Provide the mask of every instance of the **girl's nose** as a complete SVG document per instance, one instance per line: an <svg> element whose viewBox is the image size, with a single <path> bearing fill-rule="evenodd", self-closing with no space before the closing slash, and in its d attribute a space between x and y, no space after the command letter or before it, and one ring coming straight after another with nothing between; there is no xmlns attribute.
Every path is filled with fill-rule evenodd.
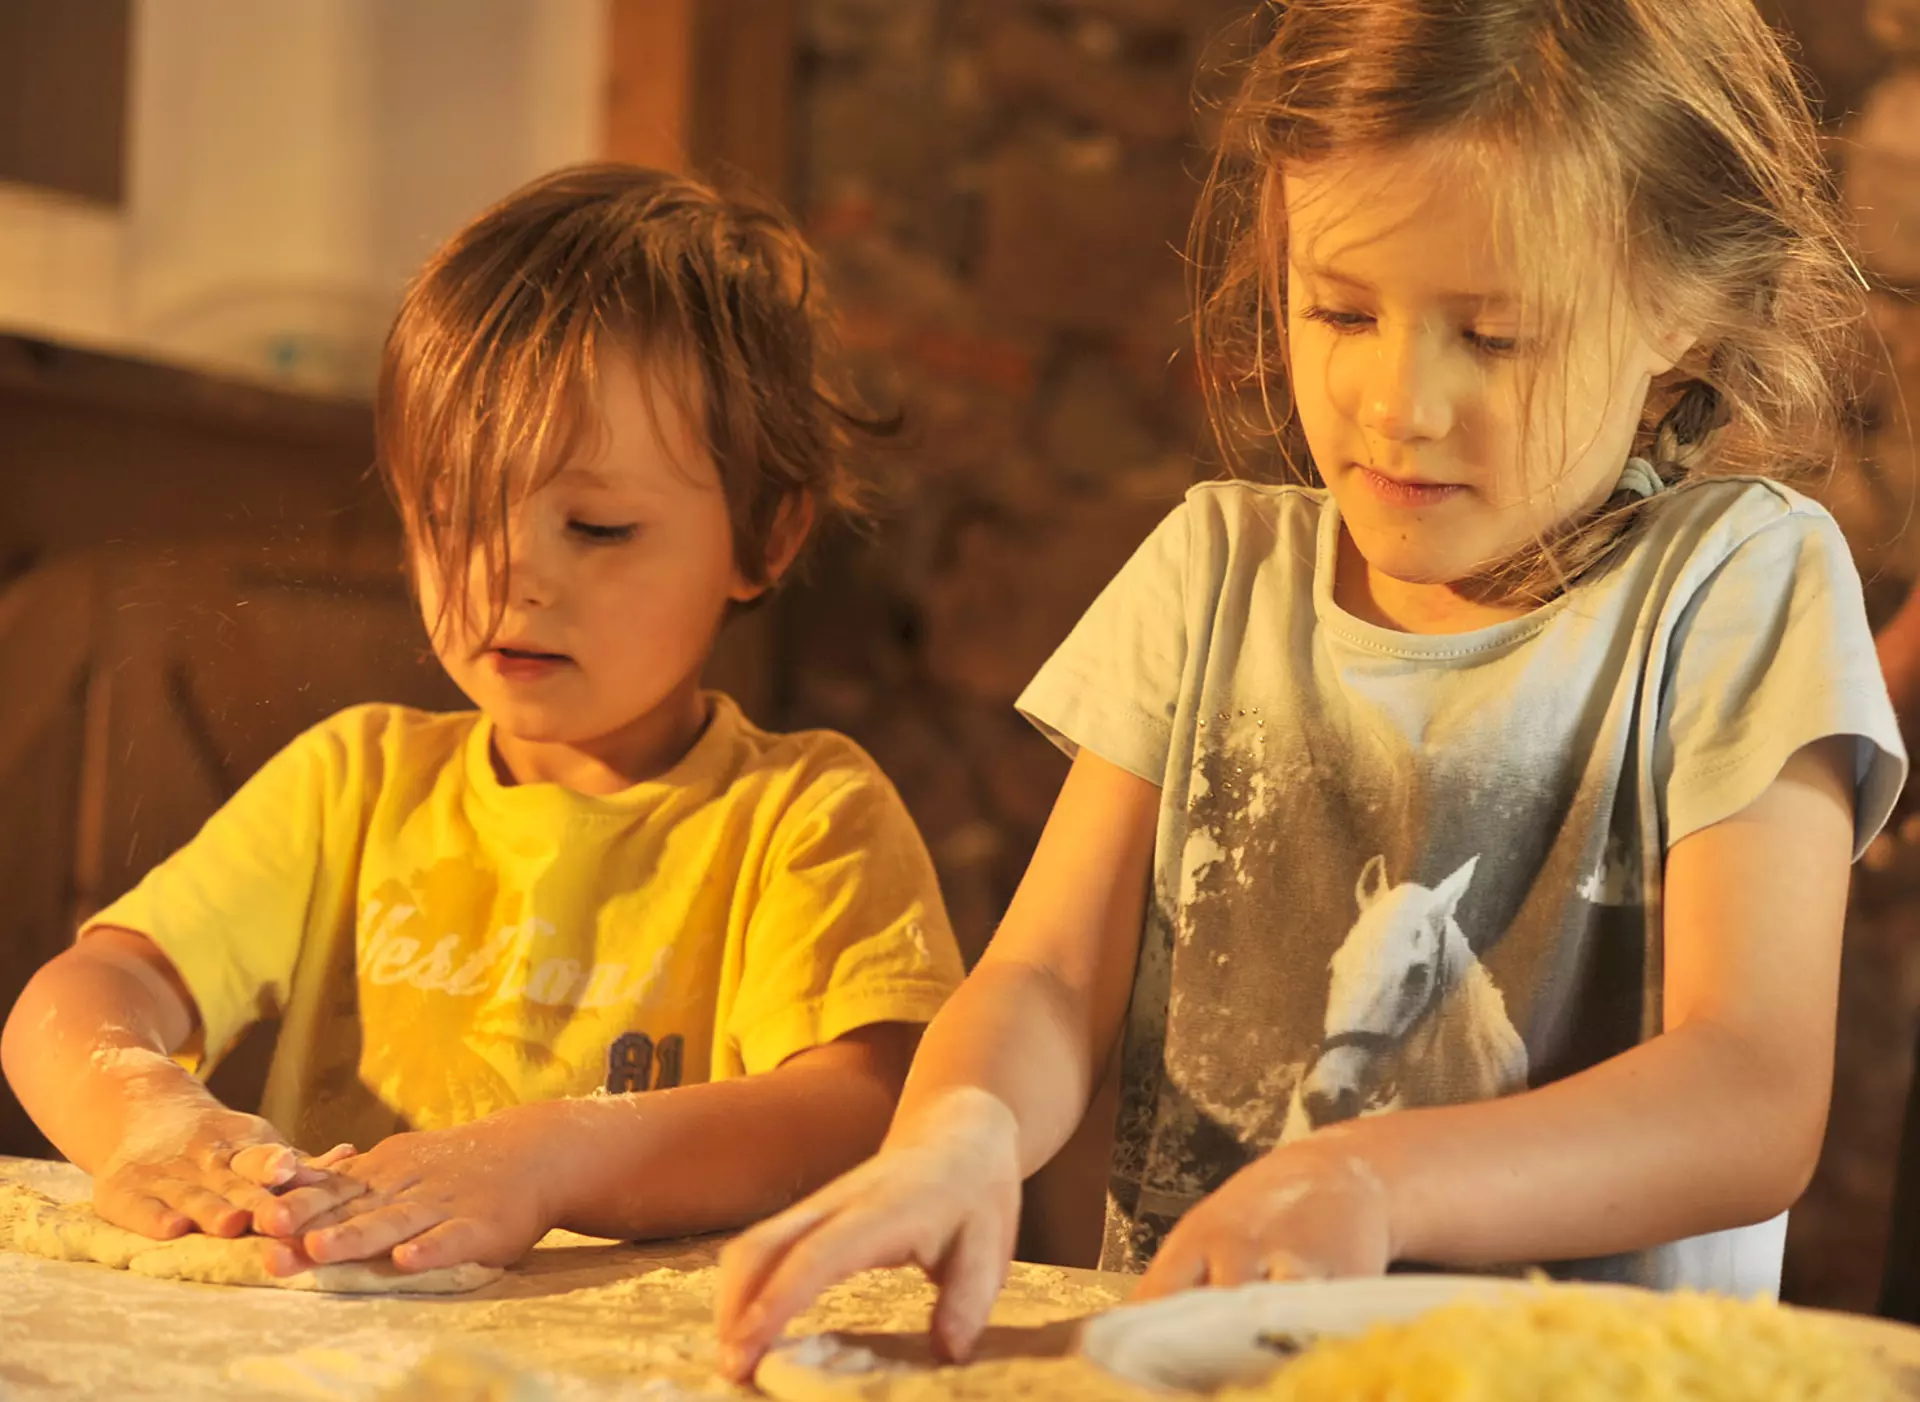
<svg viewBox="0 0 1920 1402"><path fill-rule="evenodd" d="M1379 336L1373 344L1371 362L1363 369L1357 416L1363 429L1392 442L1413 442L1443 438L1452 426L1452 406L1443 381L1444 372L1428 333L1419 330Z"/></svg>

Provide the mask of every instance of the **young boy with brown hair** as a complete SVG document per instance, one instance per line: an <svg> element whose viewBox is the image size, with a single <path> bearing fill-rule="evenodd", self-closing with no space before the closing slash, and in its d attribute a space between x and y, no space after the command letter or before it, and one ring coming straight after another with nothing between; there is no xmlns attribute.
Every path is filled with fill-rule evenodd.
<svg viewBox="0 0 1920 1402"><path fill-rule="evenodd" d="M850 437L873 427L838 390L812 256L776 213L656 171L592 165L536 180L455 235L412 283L387 343L376 402L380 467L399 508L434 652L477 709L452 715L361 705L321 723L278 754L182 849L96 918L24 990L0 1041L7 1079L49 1139L94 1178L98 1212L146 1235L265 1233L272 1269L389 1255L401 1270L512 1261L555 1225L618 1238L668 1235L736 1226L783 1205L869 1154L883 1134L919 1031L958 981L961 967L925 849L894 790L858 746L833 733L768 734L699 680L722 620L778 584L824 516L860 514L866 494L846 460ZM260 1118L220 1106L199 1079L253 1021L282 1019Z"/></svg>

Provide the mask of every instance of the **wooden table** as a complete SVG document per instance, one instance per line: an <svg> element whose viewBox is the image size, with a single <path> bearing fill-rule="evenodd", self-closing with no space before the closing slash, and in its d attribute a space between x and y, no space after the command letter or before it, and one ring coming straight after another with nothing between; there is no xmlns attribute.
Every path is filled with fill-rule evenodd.
<svg viewBox="0 0 1920 1402"><path fill-rule="evenodd" d="M502 1281L465 1297L339 1297L146 1279L100 1266L56 1262L0 1251L0 1400L30 1402L45 1398L299 1398L349 1402L378 1399L437 1350L487 1359L532 1378L488 1396L514 1399L647 1399L746 1395L719 1382L712 1371L715 1238L632 1247L556 1231ZM933 1294L915 1271L873 1272L833 1289L796 1327L799 1332L899 1330L923 1318ZM998 1325L1037 1326L1096 1312L1122 1296L1126 1278L1018 1264L993 1318ZM1025 1395L1075 1397L1108 1390L1083 1361L1059 1357L1023 1381ZM72 1188L85 1181L69 1166L0 1158L0 1178ZM917 1388L915 1398L1006 1396L990 1364L985 1372ZM480 1393L411 1393L407 1396L478 1397Z"/></svg>

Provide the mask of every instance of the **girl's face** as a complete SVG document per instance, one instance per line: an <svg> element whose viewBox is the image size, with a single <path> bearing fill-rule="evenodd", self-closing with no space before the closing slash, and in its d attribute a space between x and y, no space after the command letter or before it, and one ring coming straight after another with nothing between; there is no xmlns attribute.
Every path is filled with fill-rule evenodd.
<svg viewBox="0 0 1920 1402"><path fill-rule="evenodd" d="M506 611L493 638L481 638L490 609L483 561L470 568L464 610L456 602L432 640L441 663L467 696L493 720L500 760L517 780L552 779L577 788L607 790L647 776L677 759L705 719L698 680L728 604L761 593L737 568L728 505L715 464L698 447L685 415L656 372L612 355L601 369L603 432L596 454L568 463L547 484L517 500L510 514ZM429 631L441 614L438 584L423 559L415 562Z"/></svg>
<svg viewBox="0 0 1920 1402"><path fill-rule="evenodd" d="M1643 335L1609 258L1601 248L1543 250L1551 256L1580 259L1578 288L1560 335L1548 338L1522 301L1531 273L1500 242L1493 212L1471 178L1424 146L1402 152L1341 158L1286 172L1282 186L1288 230L1286 289L1288 355L1297 409L1315 464L1338 504L1346 533L1337 596L1344 607L1380 622L1416 631L1459 631L1520 610L1474 603L1454 587L1505 561L1562 522L1594 508L1611 494L1625 464L1651 379L1673 363Z"/></svg>

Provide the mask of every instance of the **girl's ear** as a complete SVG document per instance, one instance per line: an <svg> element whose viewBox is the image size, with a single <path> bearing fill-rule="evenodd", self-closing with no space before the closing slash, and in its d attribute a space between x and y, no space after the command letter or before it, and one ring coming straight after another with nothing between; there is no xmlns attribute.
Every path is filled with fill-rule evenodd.
<svg viewBox="0 0 1920 1402"><path fill-rule="evenodd" d="M1700 344L1700 330L1696 327L1667 324L1654 328L1648 338L1648 344L1657 358L1654 378L1667 374L1680 366Z"/></svg>
<svg viewBox="0 0 1920 1402"><path fill-rule="evenodd" d="M779 582L794 563L811 532L815 519L815 506L810 495L801 490L788 495L779 508L767 539L766 584L753 584L740 577L732 596L736 602L745 603L760 596Z"/></svg>

